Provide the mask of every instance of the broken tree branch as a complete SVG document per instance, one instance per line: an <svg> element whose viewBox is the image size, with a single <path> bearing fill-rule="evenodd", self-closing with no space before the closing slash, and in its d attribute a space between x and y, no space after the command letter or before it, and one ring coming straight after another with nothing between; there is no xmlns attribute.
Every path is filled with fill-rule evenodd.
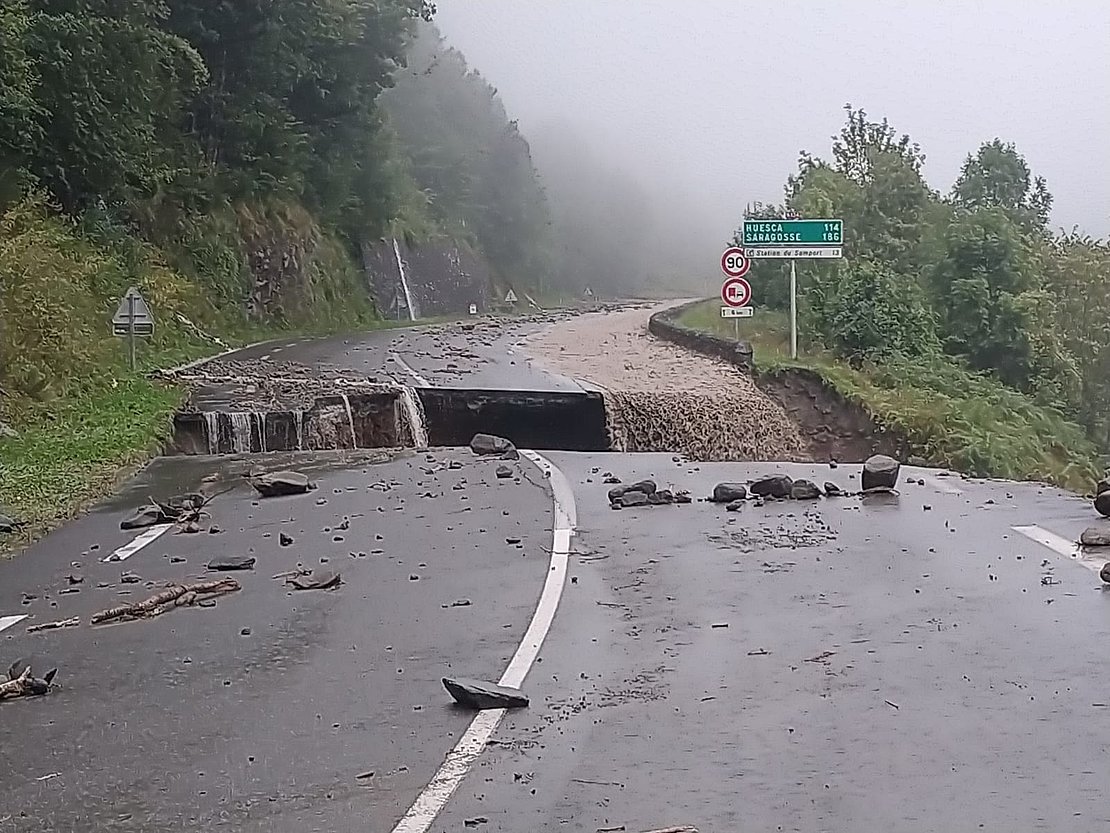
<svg viewBox="0 0 1110 833"><path fill-rule="evenodd" d="M156 616L170 606L180 606L191 605L223 594L241 590L240 584L232 578L219 580L198 582L190 584L171 584L165 589L141 601L108 609L95 614L90 621L94 625L118 619Z"/></svg>
<svg viewBox="0 0 1110 833"><path fill-rule="evenodd" d="M80 623L80 618L75 616L71 618L31 625L26 628L27 633L33 633L41 631L78 626Z"/></svg>

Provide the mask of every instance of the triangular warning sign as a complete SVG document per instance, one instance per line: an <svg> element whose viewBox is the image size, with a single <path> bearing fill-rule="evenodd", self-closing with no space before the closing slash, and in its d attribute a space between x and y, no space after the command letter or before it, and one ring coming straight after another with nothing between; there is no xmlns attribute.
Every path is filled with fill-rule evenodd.
<svg viewBox="0 0 1110 833"><path fill-rule="evenodd" d="M139 291L136 287L131 287L125 295L112 319L113 330L118 334L125 334L133 330L138 334L150 334L153 330L153 318L149 307Z"/></svg>
<svg viewBox="0 0 1110 833"><path fill-rule="evenodd" d="M516 303L518 299L514 291L510 288L507 293L505 297L505 303Z"/></svg>

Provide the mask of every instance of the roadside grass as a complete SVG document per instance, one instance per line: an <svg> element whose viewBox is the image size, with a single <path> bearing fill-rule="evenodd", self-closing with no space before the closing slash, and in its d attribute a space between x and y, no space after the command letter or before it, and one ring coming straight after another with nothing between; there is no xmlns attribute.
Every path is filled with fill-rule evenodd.
<svg viewBox="0 0 1110 833"><path fill-rule="evenodd" d="M20 425L20 436L0 441L0 503L27 524L16 543L24 543L53 527L59 520L73 516L93 500L110 490L122 476L157 452L160 442L169 435L172 415L184 395L179 388L133 377L35 414L28 423Z"/></svg>
<svg viewBox="0 0 1110 833"><path fill-rule="evenodd" d="M1045 406L983 374L974 373L951 360L903 361L854 367L811 345L800 345L798 361L789 358L789 323L785 313L757 309L752 319L739 319L739 337L752 341L757 373L768 374L799 367L814 371L845 398L862 406L877 423L904 436L914 451L932 464L977 476L1048 482L1081 492L1089 489L1098 476L1097 450L1080 426L1066 419L1060 411ZM718 302L710 300L684 310L678 318L679 323L726 338L735 337L734 323L720 320Z"/></svg>

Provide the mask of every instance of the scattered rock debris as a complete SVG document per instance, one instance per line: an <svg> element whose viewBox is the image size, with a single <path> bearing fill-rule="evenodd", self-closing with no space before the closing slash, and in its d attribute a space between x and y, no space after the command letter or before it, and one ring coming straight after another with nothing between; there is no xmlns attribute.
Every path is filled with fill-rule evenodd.
<svg viewBox="0 0 1110 833"><path fill-rule="evenodd" d="M460 706L476 710L507 708L520 708L529 706L529 700L520 690L488 682L471 679L446 677L442 679L442 684Z"/></svg>
<svg viewBox="0 0 1110 833"><path fill-rule="evenodd" d="M316 488L315 484L305 475L299 472L291 471L281 471L262 475L252 478L250 482L260 496L265 498L272 497L304 494Z"/></svg>
<svg viewBox="0 0 1110 833"><path fill-rule="evenodd" d="M197 582L189 584L173 584L142 601L107 609L93 615L90 622L94 625L119 619L131 619L156 616L176 607L200 604L223 594L237 591L242 588L236 580L226 578L218 580Z"/></svg>
<svg viewBox="0 0 1110 833"><path fill-rule="evenodd" d="M56 668L49 671L41 679L33 676L31 665L20 658L9 667L6 680L0 682L0 700L28 696L39 696L47 694L54 685L53 681L57 672Z"/></svg>
<svg viewBox="0 0 1110 833"><path fill-rule="evenodd" d="M499 465L496 470L496 477L502 479L512 478L514 473L512 468L506 465Z"/></svg>

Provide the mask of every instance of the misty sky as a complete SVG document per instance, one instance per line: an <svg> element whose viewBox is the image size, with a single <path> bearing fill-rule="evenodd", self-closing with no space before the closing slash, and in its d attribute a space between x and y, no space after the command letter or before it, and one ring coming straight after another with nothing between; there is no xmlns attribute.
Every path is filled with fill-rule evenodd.
<svg viewBox="0 0 1110 833"><path fill-rule="evenodd" d="M828 159L832 134L844 123L843 105L848 102L910 134L927 154L926 176L931 186L947 192L967 154L995 136L1015 142L1036 173L1045 176L1055 197L1053 226L1077 226L1097 236L1110 236L1110 176L1106 169L1110 132L1110 4L1101 0L996 0L968 1L808 0L439 0L437 22L442 32L499 91L509 113L529 139L568 128L591 143L591 152L631 171L654 200L689 219L697 215L711 241L727 239L748 200L782 201L782 186L802 147ZM543 169L543 143L532 140L538 168Z"/></svg>

